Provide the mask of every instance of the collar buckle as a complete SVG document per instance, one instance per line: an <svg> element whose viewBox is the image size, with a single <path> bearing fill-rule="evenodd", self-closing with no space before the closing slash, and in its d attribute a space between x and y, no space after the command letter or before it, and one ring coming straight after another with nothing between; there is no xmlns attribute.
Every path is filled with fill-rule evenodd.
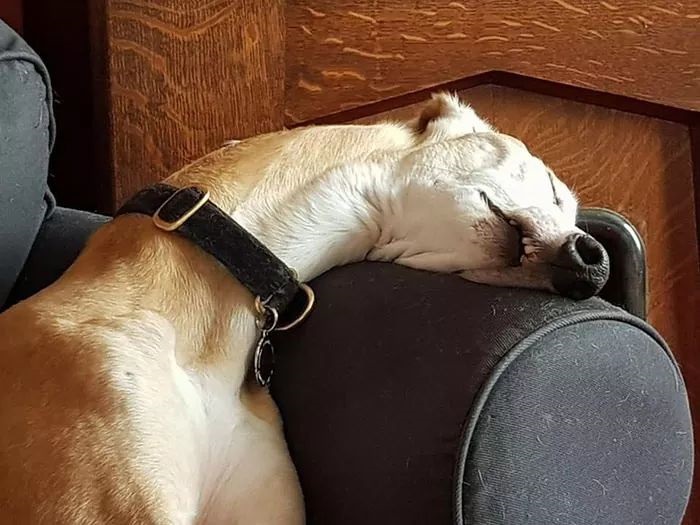
<svg viewBox="0 0 700 525"><path fill-rule="evenodd" d="M168 198L156 211L152 217L153 223L160 229L168 232L176 230L181 226L201 208L208 202L210 195L208 191L204 191L194 186L190 186L179 189ZM168 219L163 218L163 215L168 216Z"/></svg>

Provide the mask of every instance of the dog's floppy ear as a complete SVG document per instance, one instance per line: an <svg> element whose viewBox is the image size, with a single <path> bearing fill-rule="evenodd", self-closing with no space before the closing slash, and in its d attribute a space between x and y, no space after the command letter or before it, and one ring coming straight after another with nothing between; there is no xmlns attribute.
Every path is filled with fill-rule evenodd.
<svg viewBox="0 0 700 525"><path fill-rule="evenodd" d="M471 133L486 132L492 132L496 130L478 115L469 105L462 103L456 95L444 92L432 94L430 101L424 107L419 116L410 123L411 127L427 141L434 141L451 139Z"/></svg>

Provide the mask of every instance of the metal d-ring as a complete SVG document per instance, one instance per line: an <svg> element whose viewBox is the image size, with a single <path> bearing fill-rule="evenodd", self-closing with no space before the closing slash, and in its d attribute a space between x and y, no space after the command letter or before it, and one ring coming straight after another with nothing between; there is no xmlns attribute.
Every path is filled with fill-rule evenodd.
<svg viewBox="0 0 700 525"><path fill-rule="evenodd" d="M278 331L286 331L298 325L308 317L315 303L315 295L311 287L304 283L300 283L299 287L306 295L307 300L306 305L301 314L285 325L278 326L273 330Z"/></svg>
<svg viewBox="0 0 700 525"><path fill-rule="evenodd" d="M307 301L303 311L295 318L286 324L278 327L279 314L275 309L266 304L266 301L257 296L254 303L256 311L258 315L256 322L261 330L260 319L264 320L274 315L274 322L271 328L266 329L269 331L286 331L298 325L308 317L315 303L315 295L310 286L304 283L300 283L299 288L305 293Z"/></svg>

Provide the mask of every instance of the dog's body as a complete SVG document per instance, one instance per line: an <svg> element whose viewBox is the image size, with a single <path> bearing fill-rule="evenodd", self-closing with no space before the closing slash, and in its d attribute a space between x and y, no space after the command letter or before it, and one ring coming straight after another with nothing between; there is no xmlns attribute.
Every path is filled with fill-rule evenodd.
<svg viewBox="0 0 700 525"><path fill-rule="evenodd" d="M280 416L268 393L245 380L250 352L258 337L252 295L210 256L178 235L157 230L147 216L124 215L100 229L71 268L57 283L0 315L0 510L15 523L198 523L299 524L305 522L301 490L283 438ZM438 96L415 123L307 128L262 136L228 146L179 171L166 181L175 186L198 185L209 190L213 199L307 281L334 266L364 259L390 261L427 270L463 273L466 278L498 284L553 288L547 262L575 229L576 203L568 190L515 139L495 133L469 109L448 96ZM517 221L517 231L505 220Z"/></svg>

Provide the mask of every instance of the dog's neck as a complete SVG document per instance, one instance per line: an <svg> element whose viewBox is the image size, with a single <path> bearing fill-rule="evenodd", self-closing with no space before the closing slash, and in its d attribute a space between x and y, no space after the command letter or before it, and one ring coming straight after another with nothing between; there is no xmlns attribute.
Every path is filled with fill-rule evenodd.
<svg viewBox="0 0 700 525"><path fill-rule="evenodd" d="M211 257L193 243L175 234L158 231L146 216L126 215L119 218L96 233L88 247L63 279L75 280L74 286L82 295L78 298L61 298L61 308L70 308L74 313L73 318L93 319L101 316L128 318L138 311L156 312L173 326L176 336L176 354L179 362L193 364L218 360L245 363L246 359L227 359L231 354L246 355L257 338L252 295L221 266L214 263ZM329 172L291 192L278 203L264 192L254 193L232 213L233 217L298 273L301 281L308 281L334 266L362 260L383 240L382 224L395 206L398 188L390 165L361 164L351 169L340 169ZM230 371L238 382L246 371L240 368ZM229 203L216 202L226 210Z"/></svg>
<svg viewBox="0 0 700 525"><path fill-rule="evenodd" d="M395 198L396 184L391 184L392 172L391 165L369 164L342 167L328 172L299 189L282 202L270 203L264 195L253 196L232 213L233 218L260 240L288 265L296 270L301 281L308 281L333 267L362 260L381 242L383 229L388 215L392 213L392 203Z"/></svg>

